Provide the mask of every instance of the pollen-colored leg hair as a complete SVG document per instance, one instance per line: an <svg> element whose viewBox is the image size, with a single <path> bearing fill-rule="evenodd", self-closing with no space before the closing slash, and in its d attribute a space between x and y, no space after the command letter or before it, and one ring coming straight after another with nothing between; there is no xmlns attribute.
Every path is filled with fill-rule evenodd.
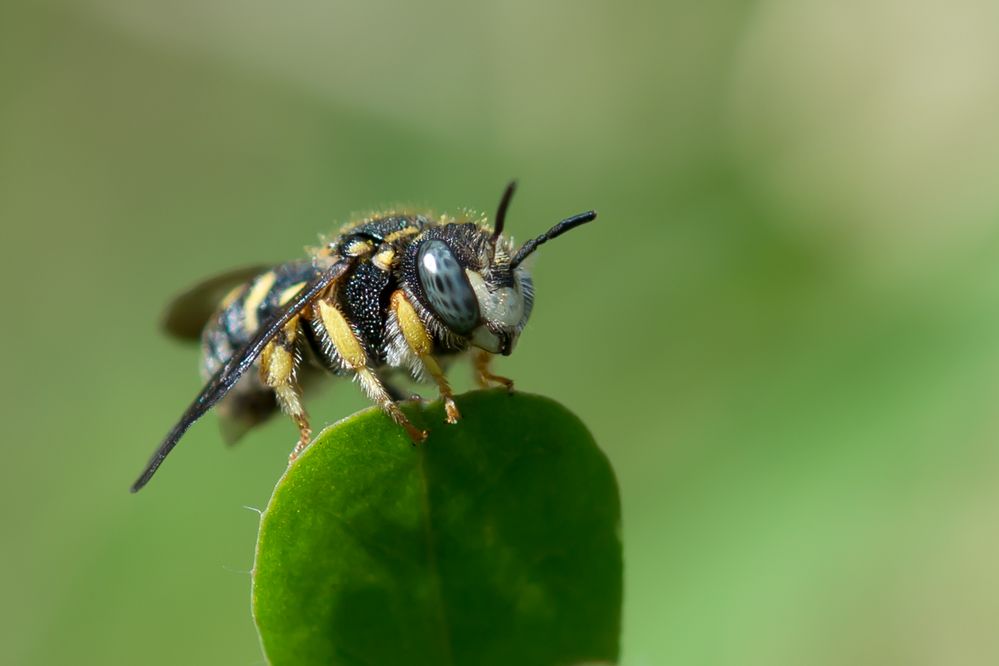
<svg viewBox="0 0 999 666"><path fill-rule="evenodd" d="M497 383L506 387L508 391L513 391L514 383L512 379L490 373L489 366L493 355L483 350L477 350L473 357L473 362L475 370L475 378L478 385L482 388L488 388L491 382Z"/></svg>
<svg viewBox="0 0 999 666"><path fill-rule="evenodd" d="M396 316L400 329L407 344L413 352L421 361L438 386L441 397L444 402L447 422L451 424L457 423L461 416L454 399L453 392L443 371L431 353L432 349L432 343L426 328L421 321L403 291L397 290L391 296L391 307Z"/></svg>
<svg viewBox="0 0 999 666"><path fill-rule="evenodd" d="M262 382L274 390L277 400L283 411L291 416L299 430L299 440L292 452L290 459L294 460L310 442L311 432L308 415L301 402L301 391L295 380L295 372L298 361L295 351L295 339L300 318L296 317L289 321L279 335L265 346L260 358L260 374Z"/></svg>
<svg viewBox="0 0 999 666"><path fill-rule="evenodd" d="M325 300L319 302L317 308L321 323L340 357L356 374L362 388L371 400L380 406L394 422L403 427L415 444L426 440L427 432L415 427L402 412L392 399L378 375L368 366L366 353L350 326L335 305Z"/></svg>

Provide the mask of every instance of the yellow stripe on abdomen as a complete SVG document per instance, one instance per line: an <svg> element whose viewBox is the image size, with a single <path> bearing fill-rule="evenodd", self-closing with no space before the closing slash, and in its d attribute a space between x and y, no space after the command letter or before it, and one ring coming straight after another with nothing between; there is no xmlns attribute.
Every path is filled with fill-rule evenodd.
<svg viewBox="0 0 999 666"><path fill-rule="evenodd" d="M244 301L244 311L246 327L249 332L254 332L259 328L258 311L260 306L273 287L276 279L276 274L272 271L260 276L254 283L250 289Z"/></svg>
<svg viewBox="0 0 999 666"><path fill-rule="evenodd" d="M291 286L282 291L279 297L279 305L284 306L305 286L306 282L302 281Z"/></svg>

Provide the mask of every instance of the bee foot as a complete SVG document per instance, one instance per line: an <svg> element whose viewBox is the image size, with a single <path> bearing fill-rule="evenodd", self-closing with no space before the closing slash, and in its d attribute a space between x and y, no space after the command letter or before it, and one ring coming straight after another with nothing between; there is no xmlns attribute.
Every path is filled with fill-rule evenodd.
<svg viewBox="0 0 999 666"><path fill-rule="evenodd" d="M412 442L413 447L423 443L427 438L429 434L427 430L421 430L409 424L405 424L405 428Z"/></svg>
<svg viewBox="0 0 999 666"><path fill-rule="evenodd" d="M506 377L499 376L489 374L491 375L487 375L487 380L494 382L499 385L505 387L508 393L514 393L514 381Z"/></svg>
<svg viewBox="0 0 999 666"><path fill-rule="evenodd" d="M309 440L299 440L289 456L289 463L293 463L303 451L307 448L309 444Z"/></svg>
<svg viewBox="0 0 999 666"><path fill-rule="evenodd" d="M445 401L446 422L449 424L456 424L461 419L461 415L453 398L447 397Z"/></svg>

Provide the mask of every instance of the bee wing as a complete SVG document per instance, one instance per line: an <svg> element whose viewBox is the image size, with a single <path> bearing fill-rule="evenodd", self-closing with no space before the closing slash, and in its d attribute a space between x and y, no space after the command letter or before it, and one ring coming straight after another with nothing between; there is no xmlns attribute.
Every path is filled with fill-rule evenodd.
<svg viewBox="0 0 999 666"><path fill-rule="evenodd" d="M291 301L270 320L216 372L155 451L143 472L133 485L131 491L136 492L146 485L166 457L191 425L227 394L258 356L269 341L295 316L305 308L333 283L346 273L353 261L349 259L342 259L328 268L314 280L305 285Z"/></svg>
<svg viewBox="0 0 999 666"><path fill-rule="evenodd" d="M172 336L183 340L198 341L203 328L218 308L221 301L235 288L247 283L257 276L272 268L264 265L255 265L236 269L214 276L203 281L175 297L167 307L162 320L162 325L165 331Z"/></svg>

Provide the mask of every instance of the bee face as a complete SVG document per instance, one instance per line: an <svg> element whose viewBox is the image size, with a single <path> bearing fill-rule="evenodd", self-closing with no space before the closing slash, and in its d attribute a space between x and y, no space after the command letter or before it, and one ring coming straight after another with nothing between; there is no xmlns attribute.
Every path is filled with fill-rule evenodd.
<svg viewBox="0 0 999 666"><path fill-rule="evenodd" d="M529 317L533 300L533 289L528 270L524 267L512 268L508 241L473 223L448 225L428 230L423 237L415 241L408 255L414 267L408 272L416 277L413 292L423 307L432 327L445 329L452 337L492 353L509 354Z"/></svg>
<svg viewBox="0 0 999 666"><path fill-rule="evenodd" d="M484 274L469 271L468 275L477 299L479 308L483 315L480 325L472 333L470 340L471 344L488 352L509 355L528 320L533 304L533 284L526 268L521 267L511 270L508 263L493 267Z"/></svg>

